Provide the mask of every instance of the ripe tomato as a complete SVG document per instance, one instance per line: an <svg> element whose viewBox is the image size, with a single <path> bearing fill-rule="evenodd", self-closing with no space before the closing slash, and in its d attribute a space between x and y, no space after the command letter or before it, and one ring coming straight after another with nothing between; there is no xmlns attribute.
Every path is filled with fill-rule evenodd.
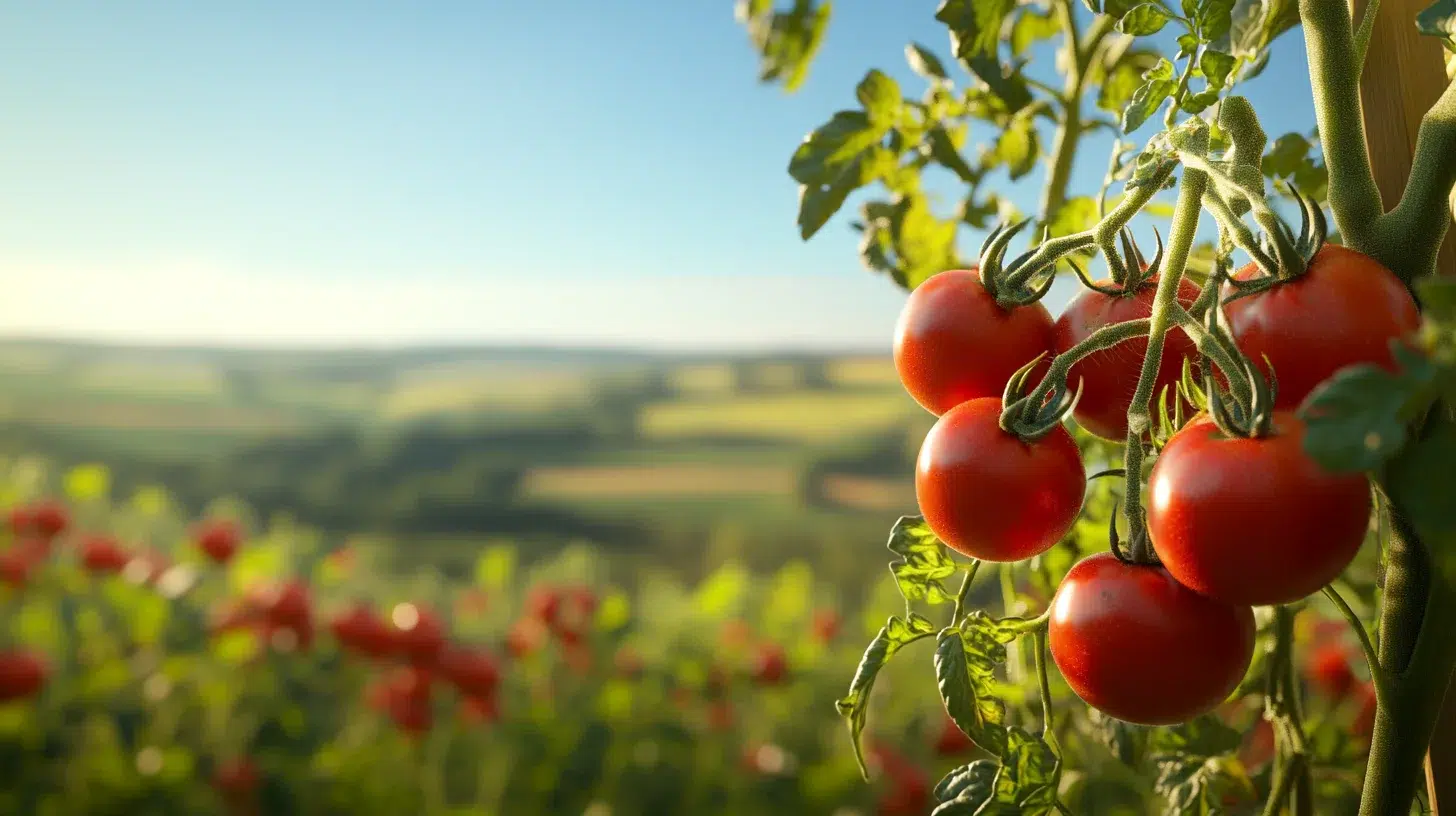
<svg viewBox="0 0 1456 816"><path fill-rule="evenodd" d="M1295 409L1316 386L1341 369L1357 363L1373 363L1394 371L1395 366L1388 341L1414 333L1420 327L1420 315L1415 302L1399 279L1376 261L1350 248L1326 244L1317 252L1303 275L1228 304L1225 310L1232 333L1240 350L1267 372L1263 359L1266 355L1278 380L1277 409ZM1235 277L1244 280L1259 275L1257 267L1251 264L1238 272Z"/></svg>
<svg viewBox="0 0 1456 816"><path fill-rule="evenodd" d="M277 642L273 635L279 632L291 633L293 640L290 645L305 651L312 645L313 633L312 609L308 587L297 581L288 581L264 594L261 599L264 616L263 622L266 635L270 641Z"/></svg>
<svg viewBox="0 0 1456 816"><path fill-rule="evenodd" d="M392 637L396 650L401 656L418 665L428 666L434 663L446 644L445 627L436 613L420 604L403 603L398 605L392 610L390 618L393 625Z"/></svg>
<svg viewBox="0 0 1456 816"><path fill-rule="evenodd" d="M893 356L903 386L916 401L932 413L940 416L962 402L983 397L1000 397L1011 375L1036 357L1053 350L1053 327L1050 313L1039 303L1007 310L1002 308L981 284L977 270L947 270L929 278L912 291L902 311L895 330Z"/></svg>
<svg viewBox="0 0 1456 816"><path fill-rule="evenodd" d="M1276 752L1276 740L1272 724L1269 720L1261 718L1256 722L1251 730L1247 732L1238 752L1238 758L1250 772L1261 767L1273 760Z"/></svg>
<svg viewBox="0 0 1456 816"><path fill-rule="evenodd" d="M1369 485L1362 474L1329 474L1303 452L1304 423L1292 413L1275 412L1273 435L1254 439L1225 437L1209 418L1196 419L1173 436L1155 462L1149 481L1148 531L1160 561L1177 580L1194 590L1230 603L1254 605L1289 604L1314 592L1339 575L1355 556L1365 538L1370 512Z"/></svg>
<svg viewBox="0 0 1456 816"><path fill-rule="evenodd" d="M760 647L754 661L752 676L756 683L762 686L780 685L787 679L788 671L788 664L787 657L783 648L777 644L770 643Z"/></svg>
<svg viewBox="0 0 1456 816"><path fill-rule="evenodd" d="M1254 652L1255 625L1251 607L1214 600L1186 588L1161 567L1124 564L1108 551L1088 556L1073 566L1060 585L1053 602L1049 627L1049 648L1054 661L1073 691L1089 704L1115 718L1140 725L1166 725L1184 722L1216 708L1243 679Z"/></svg>
<svg viewBox="0 0 1456 816"><path fill-rule="evenodd" d="M22 589L28 582L32 564L29 554L19 547L0 552L0 582L14 589Z"/></svg>
<svg viewBox="0 0 1456 816"><path fill-rule="evenodd" d="M815 640L823 644L828 644L836 638L842 626L842 618L836 609L820 609L814 613L812 621L812 629Z"/></svg>
<svg viewBox="0 0 1456 816"><path fill-rule="evenodd" d="M44 686L49 674L49 669L45 661L35 654L24 651L0 652L0 703L34 696Z"/></svg>
<svg viewBox="0 0 1456 816"><path fill-rule="evenodd" d="M526 614L550 627L554 627L558 617L562 598L560 590L553 586L546 585L533 588L528 595L525 602Z"/></svg>
<svg viewBox="0 0 1456 816"><path fill-rule="evenodd" d="M464 696L487 697L495 693L500 681L500 671L494 656L484 650L474 649L449 649L443 653L440 659L441 672Z"/></svg>
<svg viewBox="0 0 1456 816"><path fill-rule="evenodd" d="M1127 433L1127 413L1139 379L1148 344L1146 338L1136 338L1087 356L1069 370L1068 385L1074 390L1081 381L1082 393L1073 415L1078 424L1092 434L1109 440L1124 441ZM1055 324L1055 353L1063 353L1104 326L1150 317L1158 279L1154 276L1128 296L1114 296L1087 289L1074 298ZM1167 332L1150 405L1154 411L1164 387L1172 389L1180 379L1184 358L1197 359L1196 346L1181 328ZM1177 298L1185 307L1190 306L1200 293L1198 287L1185 279L1180 282ZM1099 281L1101 286L1119 289L1111 280Z"/></svg>
<svg viewBox="0 0 1456 816"><path fill-rule="evenodd" d="M81 546L81 559L83 567L90 572L100 574L115 574L121 572L130 561L130 557L113 538L106 536L93 536L86 539Z"/></svg>
<svg viewBox="0 0 1456 816"><path fill-rule="evenodd" d="M1066 534L1078 516L1085 491L1086 475L1076 443L1063 427L1030 444L1000 429L1001 400L986 398L960 404L940 418L925 439L917 460L916 491L919 507L928 525L949 547L969 557L998 562L1020 561L1048 550Z"/></svg>
<svg viewBox="0 0 1456 816"><path fill-rule="evenodd" d="M976 747L974 743L947 714L943 719L941 730L934 744L934 749L937 756L944 757L955 757L972 752Z"/></svg>
<svg viewBox="0 0 1456 816"><path fill-rule="evenodd" d="M468 724L485 723L498 721L501 715L498 698L494 694L482 697L467 696L462 699L461 708L462 719Z"/></svg>
<svg viewBox="0 0 1456 816"><path fill-rule="evenodd" d="M10 508L8 512L8 523L12 533L17 536L28 534L33 530L34 515L30 507L23 505L17 505Z"/></svg>
<svg viewBox="0 0 1456 816"><path fill-rule="evenodd" d="M255 793L259 784L260 776L256 765L249 759L235 759L220 763L214 771L213 785L223 799L231 803L247 802Z"/></svg>
<svg viewBox="0 0 1456 816"><path fill-rule="evenodd" d="M433 718L432 693L433 677L429 672L415 667L405 667L390 677L385 695L387 713L401 731L413 735L423 734L431 729Z"/></svg>
<svg viewBox="0 0 1456 816"><path fill-rule="evenodd" d="M392 654L394 645L391 632L386 624L367 604L360 602L332 620L330 627L336 639L344 648L362 656L379 660Z"/></svg>
<svg viewBox="0 0 1456 816"><path fill-rule="evenodd" d="M1358 682L1351 667L1349 656L1346 649L1336 644L1326 644L1316 649L1311 655L1306 671L1310 681L1334 702L1339 702L1350 694Z"/></svg>
<svg viewBox="0 0 1456 816"><path fill-rule="evenodd" d="M70 517L67 508L57 500L47 499L36 503L30 510L30 517L31 529L38 535L47 539L54 538L66 530L69 525Z"/></svg>
<svg viewBox="0 0 1456 816"><path fill-rule="evenodd" d="M197 533L197 544L207 557L215 563L226 564L237 551L241 538L240 530L234 523L224 520L216 520L202 524Z"/></svg>

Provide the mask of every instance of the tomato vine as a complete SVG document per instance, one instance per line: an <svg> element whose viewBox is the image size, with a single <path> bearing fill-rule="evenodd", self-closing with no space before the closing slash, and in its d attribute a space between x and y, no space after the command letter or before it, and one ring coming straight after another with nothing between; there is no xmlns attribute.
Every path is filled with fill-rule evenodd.
<svg viewBox="0 0 1456 816"><path fill-rule="evenodd" d="M1147 316L1101 324L1045 362L1030 353L1014 375L1002 361L993 381L1005 383L998 434L1029 449L1076 411L1076 365L1134 340L1145 345L1128 398L1118 508L1104 517L1113 554L1104 596L1158 592L1213 622L1263 603L1260 654L1228 650L1234 698L1258 693L1277 740L1263 813L1315 813L1318 747L1310 742L1295 666L1295 614L1318 590L1357 633L1378 703L1359 811L1367 816L1408 811L1456 654L1456 643L1440 631L1456 619L1456 516L1446 488L1456 466L1456 284L1433 277L1456 190L1456 82L1452 82L1421 122L1410 181L1388 212L1377 189L1360 117L1359 81L1380 3L1370 2L1357 28L1344 2L1321 0L1099 0L1035 2L943 0L935 13L971 82L959 91L941 59L919 43L907 47L907 61L930 86L921 100L907 100L893 78L872 70L855 90L862 109L837 113L795 150L788 171L801 184L799 226L805 240L817 233L856 191L882 184L890 198L864 200L856 221L862 262L906 288L979 286L1005 316L1038 308L1056 275L1072 271L1090 290L1115 298L1145 264L1153 292ZM985 559L1044 558L1046 529L1032 549L969 549L956 543L969 526L1013 535L994 514L1000 491L1013 489L992 436L947 457L935 451L973 402L991 399L982 393L936 398L934 412L944 415L923 451L916 482L924 517L903 517L890 536L894 574L908 605L872 642L840 706L858 746L876 676L893 653L933 637L937 684L948 715L987 754L937 785L938 815L1068 812L1046 652L1078 602L1058 599L1038 618L994 618L965 606L980 561L956 562L945 546ZM1321 550L1282 563L1256 593L1194 576L1204 566L1233 578L1262 564L1219 544L1240 532L1195 513L1167 522L1187 474L1150 482L1162 523L1150 526L1144 490L1150 464L1164 469L1196 443L1239 452L1247 480L1262 466L1305 479L1242 505L1263 553L1307 537ZM1187 724L1143 741L1158 744L1159 791L1173 813L1220 812L1226 797L1253 784L1222 756L1233 746L1205 714L1231 690L1217 684L1172 710ZM1262 72L1275 39L1298 26L1304 30L1320 155L1303 134L1286 134L1270 144L1251 103L1232 89ZM830 4L801 0L781 11L769 0L743 0L738 10L764 60L761 76L797 88L824 36ZM1155 662L1138 671L1136 651L1161 637L1153 630L1131 644L1065 640L1078 677L1066 677L1082 698L1136 720L1136 700L1157 701ZM1350 563L1364 537L1372 488L1380 518L1383 576L1376 639L1330 580ZM1121 138L1114 145L1106 181L1095 196L1070 196L1071 168L1085 137L1100 128L1129 134L1156 120L1163 124L1131 161ZM1036 734L1009 718L995 674L1013 645L1030 633L1042 727ZM1015 182L1035 168L1047 128L1051 129L1038 212L1026 218L990 187L999 172ZM1167 242L1150 265L1127 235L1134 216L1161 212L1160 192L1176 187ZM916 377L974 374L983 352L933 359L936 336L906 337L905 323L895 344L922 342ZM969 187L953 220L935 216L920 176L934 164ZM1061 88L1022 71L1030 44L1060 37ZM1456 51L1456 4L1441 0L1410 22ZM1175 384L1163 359L1173 331L1185 333L1195 351ZM988 121L1000 134L971 161L962 153L970 120ZM974 263L959 255L956 239L962 225L990 231ZM1281 218L1265 186L1270 178L1300 210L1297 233ZM951 619L941 627L909 606L954 601ZM1146 44L1170 25L1180 32L1171 60ZM1295 504L1329 486L1327 510L1298 515ZM1092 282L1079 264L1100 257L1114 288ZM1338 508L1353 509L1339 535L1320 535ZM1013 256L1010 245L1034 222L1032 246ZM1205 213L1217 227L1217 241L1196 241ZM938 582L960 571L965 580L954 598ZM1107 673L1111 653L1129 662L1123 678ZM1082 102L1095 87L1097 106L1111 116L1087 115ZM1329 206L1340 245L1325 245ZM1023 511L1016 524L1038 526L1047 521ZM976 271L954 284L944 269ZM1097 554L1055 579L1066 581ZM1232 275L1235 252L1249 261Z"/></svg>

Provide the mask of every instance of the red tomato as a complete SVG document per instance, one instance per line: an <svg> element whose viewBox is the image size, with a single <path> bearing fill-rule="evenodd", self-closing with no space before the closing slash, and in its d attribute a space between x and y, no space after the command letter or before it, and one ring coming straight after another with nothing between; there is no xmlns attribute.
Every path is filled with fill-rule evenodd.
<svg viewBox="0 0 1456 816"><path fill-rule="evenodd" d="M1351 667L1347 650L1337 644L1327 644L1316 649L1311 656L1306 670L1309 680L1335 703L1341 701L1351 693L1358 682Z"/></svg>
<svg viewBox="0 0 1456 816"><path fill-rule="evenodd" d="M925 439L917 460L916 489L919 507L928 525L949 547L969 557L996 562L1020 561L1047 551L1068 532L1078 516L1085 491L1086 475L1076 444L1065 428L1058 427L1036 442L1027 443L999 428L1001 400L986 398L963 403L940 418Z"/></svg>
<svg viewBox="0 0 1456 816"><path fill-rule="evenodd" d="M224 564L231 560L240 545L241 533L236 524L223 520L217 520L204 523L197 532L197 544L207 557L215 563Z"/></svg>
<svg viewBox="0 0 1456 816"><path fill-rule="evenodd" d="M1210 418L1196 419L1173 436L1156 461L1150 476L1148 530L1160 561L1177 580L1192 589L1230 603L1264 605L1291 603L1316 591L1340 574L1355 556L1365 538L1370 512L1370 491L1364 474L1328 474L1303 452L1304 423L1292 413L1276 411L1272 436L1254 439L1225 437Z"/></svg>
<svg viewBox="0 0 1456 816"><path fill-rule="evenodd" d="M1260 718L1246 735L1238 753L1238 758L1246 768L1253 772L1273 760L1276 750L1275 736L1272 724L1266 719Z"/></svg>
<svg viewBox="0 0 1456 816"><path fill-rule="evenodd" d="M974 750L976 745L947 714L943 719L942 727L934 745L935 753L941 757L954 757L966 754Z"/></svg>
<svg viewBox="0 0 1456 816"><path fill-rule="evenodd" d="M441 672L464 696L487 697L494 694L500 682L500 671L495 657L484 650L450 649L442 654L440 661Z"/></svg>
<svg viewBox="0 0 1456 816"><path fill-rule="evenodd" d="M788 666L787 657L783 648L776 644L766 644L760 647L753 666L753 677L756 683L762 686L781 685L788 677Z"/></svg>
<svg viewBox="0 0 1456 816"><path fill-rule="evenodd" d="M407 734L418 735L430 730L433 720L432 691L433 678L429 672L415 667L405 667L390 678L387 694L387 713L399 729Z"/></svg>
<svg viewBox="0 0 1456 816"><path fill-rule="evenodd" d="M1081 381L1082 393L1073 415L1079 425L1096 436L1115 441L1124 441L1127 434L1127 413L1139 379L1148 344L1146 338L1136 338L1087 356L1069 370L1068 386L1074 390ZM1128 296L1113 296L1086 288L1074 299L1055 323L1055 352L1061 354L1105 326L1150 317L1158 280L1155 276ZM1150 409L1156 412L1159 396L1165 387L1172 389L1180 379L1185 357L1197 361L1198 353L1192 340L1180 329L1173 329L1166 334L1164 349L1150 401ZM1200 293L1198 287L1185 279L1180 282L1177 299L1185 306L1190 306ZM1113 281L1099 281L1101 286L1119 289Z"/></svg>
<svg viewBox="0 0 1456 816"><path fill-rule="evenodd" d="M377 659L389 656L393 652L394 643L390 629L368 604L360 602L332 620L330 627L337 641L346 649L362 656Z"/></svg>
<svg viewBox="0 0 1456 816"><path fill-rule="evenodd" d="M30 507L23 505L17 505L9 509L8 522L13 534L18 536L30 533L34 527L34 515Z"/></svg>
<svg viewBox="0 0 1456 816"><path fill-rule="evenodd" d="M1183 586L1161 567L1124 564L1108 551L1089 556L1073 566L1060 585L1053 602L1049 627L1049 646L1052 657L1071 688L1084 701L1111 716L1138 725L1166 725L1184 722L1216 708L1243 679L1254 651L1255 625L1251 608L1207 598Z"/></svg>
<svg viewBox="0 0 1456 816"><path fill-rule="evenodd" d="M494 694L480 697L472 696L463 697L461 710L462 718L468 723L494 722L499 720L501 715L498 699Z"/></svg>
<svg viewBox="0 0 1456 816"><path fill-rule="evenodd" d="M1238 349L1267 372L1263 359L1266 355L1278 380L1277 409L1295 409L1316 386L1341 369L1357 363L1373 363L1394 371L1395 364L1388 344L1392 339L1409 335L1421 326L1418 307L1400 280L1376 261L1350 248L1326 244L1317 252L1304 274L1261 293L1237 299L1224 308ZM1252 263L1234 277L1247 280L1260 274Z"/></svg>
<svg viewBox="0 0 1456 816"><path fill-rule="evenodd" d="M525 602L526 614L550 627L554 627L557 621L562 598L559 590L553 586L546 585L533 588L528 595Z"/></svg>
<svg viewBox="0 0 1456 816"><path fill-rule="evenodd" d="M105 536L91 536L81 544L81 559L83 567L89 572L101 574L115 574L121 572L130 561L130 556L120 546L115 539Z"/></svg>
<svg viewBox="0 0 1456 816"><path fill-rule="evenodd" d="M554 626L558 634L570 633L580 635L589 627L598 605L597 597L591 588L583 586L577 586L562 590Z"/></svg>
<svg viewBox="0 0 1456 816"><path fill-rule="evenodd" d="M431 665L439 656L446 643L445 628L439 617L431 610L419 604L404 603L396 606L391 613L392 635L396 650L405 658L421 666Z"/></svg>
<svg viewBox="0 0 1456 816"><path fill-rule="evenodd" d="M741 649L749 643L752 637L752 629L746 621L736 618L725 621L721 626L719 635L721 644L725 647L732 650Z"/></svg>
<svg viewBox="0 0 1456 816"><path fill-rule="evenodd" d="M1050 354L1054 346L1052 317L1041 303L1005 310L984 288L975 269L944 271L922 282L909 296L895 328L893 355L902 384L914 399L933 414L940 415L962 403L976 398L1001 397L1009 377L1039 355Z"/></svg>
<svg viewBox="0 0 1456 816"><path fill-rule="evenodd" d="M1377 696L1373 684L1367 683L1358 687L1356 694L1360 704L1358 711L1352 725L1352 732L1357 736L1367 740L1371 739L1376 720L1378 707Z"/></svg>
<svg viewBox="0 0 1456 816"><path fill-rule="evenodd" d="M272 640L274 633L281 631L291 633L295 640L294 646L305 651L312 645L313 633L312 609L308 587L297 581L288 581L266 593L263 599L264 624L267 636Z"/></svg>
<svg viewBox="0 0 1456 816"><path fill-rule="evenodd" d="M45 661L35 654L24 651L0 651L0 703L31 697L37 694L45 684L49 674L49 669Z"/></svg>
<svg viewBox="0 0 1456 816"><path fill-rule="evenodd" d="M256 766L250 759L235 759L220 763L215 770L213 778L213 786L224 800L233 803L249 801L256 792L261 777Z"/></svg>
<svg viewBox="0 0 1456 816"><path fill-rule="evenodd" d="M537 652L544 646L549 635L549 631L544 623L534 617L525 617L516 621L509 629L506 636L506 646L513 658L523 659Z"/></svg>
<svg viewBox="0 0 1456 816"><path fill-rule="evenodd" d="M836 638L840 630L842 623L841 617L837 611L832 609L822 609L815 612L812 621L812 630L815 639L821 643L828 644Z"/></svg>
<svg viewBox="0 0 1456 816"><path fill-rule="evenodd" d="M70 517L67 508L57 500L47 499L39 502L31 507L31 528L37 535L48 539L56 537L66 530L69 525Z"/></svg>
<svg viewBox="0 0 1456 816"><path fill-rule="evenodd" d="M32 564L28 553L18 547L7 550L0 554L0 582L15 589L24 588L28 582Z"/></svg>

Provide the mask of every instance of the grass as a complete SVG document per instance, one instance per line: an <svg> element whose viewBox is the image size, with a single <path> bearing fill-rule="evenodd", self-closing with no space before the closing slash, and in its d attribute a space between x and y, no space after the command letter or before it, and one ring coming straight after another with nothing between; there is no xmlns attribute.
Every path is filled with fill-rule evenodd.
<svg viewBox="0 0 1456 816"><path fill-rule="evenodd" d="M727 466L681 464L677 465L555 467L536 469L527 474L521 487L523 496L535 499L585 499L663 497L743 496L792 496L798 487L797 473L793 468L762 466Z"/></svg>
<svg viewBox="0 0 1456 816"><path fill-rule="evenodd" d="M903 393L846 393L801 391L761 396L742 396L713 401L681 401L657 403L645 407L639 415L639 431L647 438L665 439L699 437L746 437L817 443L839 441L890 428L915 417L918 409Z"/></svg>

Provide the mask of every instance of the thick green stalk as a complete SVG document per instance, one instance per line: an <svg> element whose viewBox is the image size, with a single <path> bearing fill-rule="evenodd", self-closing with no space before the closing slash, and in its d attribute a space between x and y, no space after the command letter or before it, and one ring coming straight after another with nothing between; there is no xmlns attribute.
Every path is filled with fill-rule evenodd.
<svg viewBox="0 0 1456 816"><path fill-rule="evenodd" d="M1149 406L1168 331L1177 323L1177 293L1184 274L1201 212L1201 204L1208 182L1208 176L1202 171L1185 167L1173 218L1164 269L1160 277L1153 302L1147 349L1139 379L1128 413L1128 442L1125 453L1126 484L1124 502L1136 560L1146 560L1148 553L1140 552L1147 544L1143 529L1141 498L1142 440L1151 426ZM1207 152L1207 131L1198 137L1198 144L1192 146L1194 151Z"/></svg>
<svg viewBox="0 0 1456 816"><path fill-rule="evenodd" d="M1307 51L1311 83L1314 94L1317 124L1329 177L1329 201L1337 227L1345 241L1357 247L1367 243L1376 230L1384 211L1380 193L1375 181L1365 140L1363 120L1355 113L1360 110L1359 75L1350 16L1345 0L1300 0L1299 5Z"/></svg>
<svg viewBox="0 0 1456 816"><path fill-rule="evenodd" d="M1400 201L1388 216L1380 244L1389 246L1383 261L1407 282L1433 273L1442 242L1451 222L1451 210L1446 204L1456 185L1456 82L1453 82L1423 118L1412 161L1412 172Z"/></svg>
<svg viewBox="0 0 1456 816"><path fill-rule="evenodd" d="M1060 99L1063 109L1062 123L1055 134L1048 160L1048 171L1040 207L1040 221L1043 228L1053 222L1066 202L1070 179L1080 140L1085 132L1082 105L1090 64L1102 42L1112 29L1113 19L1100 14L1088 29L1085 40L1078 28L1072 0L1058 0L1054 9L1064 30L1070 67Z"/></svg>

